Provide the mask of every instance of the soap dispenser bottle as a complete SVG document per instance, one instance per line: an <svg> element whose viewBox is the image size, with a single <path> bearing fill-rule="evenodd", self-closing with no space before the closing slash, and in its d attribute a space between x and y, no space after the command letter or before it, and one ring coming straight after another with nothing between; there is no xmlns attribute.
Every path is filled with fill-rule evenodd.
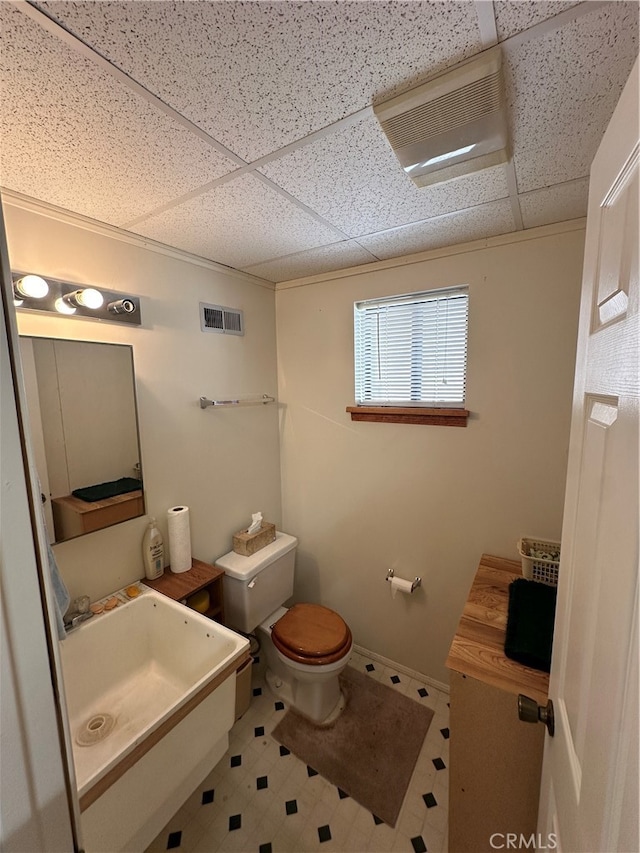
<svg viewBox="0 0 640 853"><path fill-rule="evenodd" d="M163 574L164 568L164 548L162 535L157 527L155 518L152 518L143 538L142 552L146 578L150 580L154 580L158 578Z"/></svg>

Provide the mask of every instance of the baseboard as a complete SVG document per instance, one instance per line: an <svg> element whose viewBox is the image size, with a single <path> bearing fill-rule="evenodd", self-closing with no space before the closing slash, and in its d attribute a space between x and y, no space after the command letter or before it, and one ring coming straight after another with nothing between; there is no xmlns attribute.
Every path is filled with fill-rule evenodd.
<svg viewBox="0 0 640 853"><path fill-rule="evenodd" d="M430 677L395 662L356 644L353 644L353 651L365 656L410 677L423 682L449 695L449 685L438 681Z"/></svg>

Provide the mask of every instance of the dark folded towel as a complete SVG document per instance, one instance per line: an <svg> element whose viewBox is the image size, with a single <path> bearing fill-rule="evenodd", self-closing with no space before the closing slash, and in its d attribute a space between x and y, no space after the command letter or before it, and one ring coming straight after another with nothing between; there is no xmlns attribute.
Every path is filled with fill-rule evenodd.
<svg viewBox="0 0 640 853"><path fill-rule="evenodd" d="M550 671L557 591L556 587L525 579L517 579L509 585L509 602L505 646L506 656L529 667L548 672Z"/></svg>
<svg viewBox="0 0 640 853"><path fill-rule="evenodd" d="M92 502L101 500L134 491L142 488L141 481L134 478L126 477L117 480L78 489L72 491L72 495L86 502Z"/></svg>

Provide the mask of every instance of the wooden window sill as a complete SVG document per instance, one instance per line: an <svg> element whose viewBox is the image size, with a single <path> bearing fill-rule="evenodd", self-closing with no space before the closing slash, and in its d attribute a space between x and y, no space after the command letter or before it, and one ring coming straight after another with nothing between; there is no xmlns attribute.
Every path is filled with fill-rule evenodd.
<svg viewBox="0 0 640 853"><path fill-rule="evenodd" d="M347 406L346 411L351 414L351 421L361 421L387 423L398 423L466 427L469 411L465 409L449 408L429 408L411 407L405 408L381 406Z"/></svg>

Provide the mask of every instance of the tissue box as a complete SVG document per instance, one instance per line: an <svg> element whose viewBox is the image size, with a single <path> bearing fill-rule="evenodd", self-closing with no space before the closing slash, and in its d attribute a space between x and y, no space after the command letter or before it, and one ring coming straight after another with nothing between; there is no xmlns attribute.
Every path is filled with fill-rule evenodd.
<svg viewBox="0 0 640 853"><path fill-rule="evenodd" d="M233 535L233 551L243 556L251 556L259 550L274 541L276 537L276 531L275 524L270 523L263 520L261 524L261 529L253 534L248 534L246 529Z"/></svg>

